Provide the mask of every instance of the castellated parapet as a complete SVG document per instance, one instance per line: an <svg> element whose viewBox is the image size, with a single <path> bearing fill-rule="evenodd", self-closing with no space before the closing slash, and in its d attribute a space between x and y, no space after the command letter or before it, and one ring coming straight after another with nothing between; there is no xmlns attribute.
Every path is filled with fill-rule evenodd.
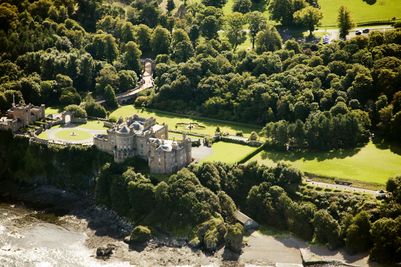
<svg viewBox="0 0 401 267"><path fill-rule="evenodd" d="M15 105L15 102L7 112L7 116L0 118L0 130L10 130L13 132L17 131L21 128L31 124L38 120L45 119L45 105L43 104L40 106L35 106L31 104L25 105L21 104Z"/></svg>
<svg viewBox="0 0 401 267"><path fill-rule="evenodd" d="M184 135L182 141L168 140L168 126L164 124L157 124L155 118L142 118L137 115L127 118L125 122L121 120L112 128L108 130L106 135L98 135L94 137L94 144L98 149L113 155L115 162L122 162L129 158L138 157L147 160L151 173L166 174L173 173L186 166L192 162L191 145L191 141Z"/></svg>

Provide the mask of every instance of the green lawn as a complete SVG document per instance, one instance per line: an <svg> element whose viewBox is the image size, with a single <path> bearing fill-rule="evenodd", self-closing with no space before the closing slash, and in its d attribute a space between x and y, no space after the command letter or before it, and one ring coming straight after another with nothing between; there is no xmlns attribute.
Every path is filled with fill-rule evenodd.
<svg viewBox="0 0 401 267"><path fill-rule="evenodd" d="M227 163L236 163L248 154L258 148L238 144L223 142L217 142L212 145L212 154L206 157L201 160L202 162L213 161L219 161Z"/></svg>
<svg viewBox="0 0 401 267"><path fill-rule="evenodd" d="M256 126L249 126L237 123L215 121L206 119L192 119L182 116L174 114L170 114L159 111L148 110L146 109L143 110L135 108L133 105L127 105L119 108L111 113L109 117L118 119L120 117L125 118L137 114L143 117L154 117L158 123L166 123L170 130L176 130L175 126L178 123L197 123L205 128L198 128L189 130L182 127L178 127L177 130L181 130L189 132L202 134L211 136L214 135L216 128L219 127L222 132L227 132L233 135L238 131L242 131L245 136L249 136L252 131L260 132L260 128Z"/></svg>
<svg viewBox="0 0 401 267"><path fill-rule="evenodd" d="M74 125L74 127L68 128L67 128L61 132L56 133L56 137L66 140L69 140L74 141L87 139L93 136L93 134L84 130L80 130L76 128L80 128L90 130L102 130L106 131L108 129L107 128L103 126L103 122L101 121L88 121L87 123L83 124ZM61 125L55 125L50 129L45 131L38 135L39 139L49 140L49 132L56 129L61 128ZM70 136L70 135L72 131L76 132L77 133L79 132L80 134L76 136Z"/></svg>
<svg viewBox="0 0 401 267"><path fill-rule="evenodd" d="M370 5L365 2L361 0L319 0L319 4L323 13L322 26L337 26L337 17L340 6L346 6L351 13L351 15L355 23L357 23L373 21L390 20L394 17L401 18L401 0L377 0L375 4Z"/></svg>
<svg viewBox="0 0 401 267"><path fill-rule="evenodd" d="M46 107L45 112L46 117L47 115L51 115L61 113L63 111L62 108L54 107Z"/></svg>
<svg viewBox="0 0 401 267"><path fill-rule="evenodd" d="M73 129L69 128L60 131L55 134L56 137L67 141L80 141L91 138L94 136L88 132L85 131L72 128Z"/></svg>
<svg viewBox="0 0 401 267"><path fill-rule="evenodd" d="M256 160L260 163L265 164L273 167L277 161L283 161L302 171L313 173L320 175L347 179L351 179L381 184L385 184L388 178L397 175L401 175L401 155L393 152L388 148L383 149L370 142L364 147L360 149L336 151L330 152L310 152L306 153L300 152L284 152L262 151L249 161Z"/></svg>
<svg viewBox="0 0 401 267"><path fill-rule="evenodd" d="M401 20L401 0L377 0L372 6L361 0L318 0L323 14L323 18L321 21L321 27L337 27L337 17L340 6L346 6L351 13L351 15L355 23L366 23L376 21L390 20L394 17ZM262 1L261 4L252 6L252 10L257 10L262 12L268 20L270 15L266 4L265 6ZM224 15L232 13L232 7L235 0L228 0L226 4L223 8Z"/></svg>
<svg viewBox="0 0 401 267"><path fill-rule="evenodd" d="M48 138L48 134L47 131L44 131L37 136L37 137L44 140L48 140L49 136Z"/></svg>
<svg viewBox="0 0 401 267"><path fill-rule="evenodd" d="M94 120L95 121L88 121L87 123L78 125L76 126L78 127L91 130L108 130L106 129L108 128L104 127L104 123L102 121L98 121Z"/></svg>
<svg viewBox="0 0 401 267"><path fill-rule="evenodd" d="M183 135L181 133L177 133L169 132L168 135L168 139L173 139L178 140L176 141L182 140ZM189 138L193 141L196 141L200 139L204 139L201 137L194 136L190 135L187 135L187 138Z"/></svg>

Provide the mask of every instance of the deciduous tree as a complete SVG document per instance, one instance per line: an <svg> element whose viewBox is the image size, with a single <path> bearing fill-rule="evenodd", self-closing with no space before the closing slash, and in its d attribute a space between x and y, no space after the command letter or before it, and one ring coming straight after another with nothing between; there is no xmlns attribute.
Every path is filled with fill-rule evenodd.
<svg viewBox="0 0 401 267"><path fill-rule="evenodd" d="M347 8L345 6L341 6L339 10L338 16L337 20L340 34L340 38L345 39L349 32L349 30L353 28L354 26L354 24L352 20L351 15Z"/></svg>
<svg viewBox="0 0 401 267"><path fill-rule="evenodd" d="M317 8L310 6L308 6L304 8L295 12L294 14L294 18L296 22L304 26L309 30L310 34L311 37L313 35L312 34L315 29L315 27L319 25L320 21L323 17L323 15L321 11Z"/></svg>
<svg viewBox="0 0 401 267"><path fill-rule="evenodd" d="M246 23L245 18L241 13L235 12L227 16L226 27L226 35L228 40L232 46L234 51L235 51L238 45L242 43L246 40L246 33L243 27L244 27L245 23Z"/></svg>

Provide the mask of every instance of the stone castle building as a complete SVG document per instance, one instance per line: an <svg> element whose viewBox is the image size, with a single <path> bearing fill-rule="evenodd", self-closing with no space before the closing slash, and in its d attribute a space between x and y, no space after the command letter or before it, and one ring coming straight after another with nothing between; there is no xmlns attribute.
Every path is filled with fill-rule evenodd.
<svg viewBox="0 0 401 267"><path fill-rule="evenodd" d="M21 128L33 123L38 120L45 119L45 105L43 104L40 106L35 106L31 104L25 105L20 104L16 105L15 104L7 111L7 115L0 118L0 130L11 130L12 132L16 132Z"/></svg>
<svg viewBox="0 0 401 267"><path fill-rule="evenodd" d="M157 124L155 118L143 118L135 115L124 122L121 121L112 128L108 130L106 135L98 135L94 137L94 145L99 149L113 155L116 162L122 162L127 159L133 157L139 157L148 161L149 168L152 173L165 174L175 172L191 163L192 159L191 150L191 141L184 136L182 141L168 140L168 127L164 123L163 125Z"/></svg>

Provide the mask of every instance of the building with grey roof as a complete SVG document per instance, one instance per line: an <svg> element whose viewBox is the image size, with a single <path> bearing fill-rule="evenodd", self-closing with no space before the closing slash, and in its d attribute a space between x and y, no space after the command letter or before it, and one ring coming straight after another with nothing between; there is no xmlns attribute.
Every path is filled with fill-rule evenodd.
<svg viewBox="0 0 401 267"><path fill-rule="evenodd" d="M99 149L113 155L115 162L122 162L129 158L138 157L147 160L151 173L167 174L175 172L191 163L192 159L191 150L191 141L184 136L182 141L168 140L168 127L164 124L156 124L155 118L142 118L137 115L127 118L125 122L121 120L112 128L108 130L106 135L98 135L94 137L94 145Z"/></svg>

